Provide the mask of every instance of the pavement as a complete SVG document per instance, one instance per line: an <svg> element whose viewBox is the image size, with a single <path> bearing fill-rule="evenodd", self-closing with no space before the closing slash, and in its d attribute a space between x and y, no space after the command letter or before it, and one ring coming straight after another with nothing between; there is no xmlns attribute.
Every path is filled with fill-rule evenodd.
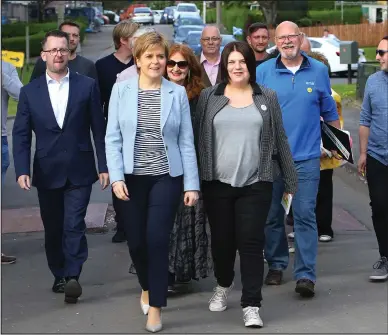
<svg viewBox="0 0 388 335"><path fill-rule="evenodd" d="M263 330L251 330L244 327L242 321L242 312L239 304L241 288L238 258L236 262L236 285L229 298L229 307L224 313L210 313L207 306L215 282L213 276L186 286L182 293L169 298L168 305L163 312L164 333L180 334L185 333L327 333L387 333L387 283L368 283L368 276L378 256L377 245L372 226L367 186L349 168L338 168L334 175L334 208L333 227L336 235L332 243L319 244L316 295L312 300L302 299L293 292L295 284L292 279L292 266L286 271L283 286L263 288L263 306L260 312L264 322ZM87 218L89 254L80 282L83 287L83 298L75 305L64 305L63 295L51 293L52 277L47 267L44 249L44 237L39 216L38 203L35 188L28 192L20 190L15 181L15 173L11 163L2 191L2 250L17 257L17 264L1 266L2 286L2 333L106 333L113 334L144 333L145 317L141 313L139 305L140 289L135 276L128 273L130 258L125 244L111 244L113 229L109 226L102 231L92 227L103 226L110 197L110 191L101 191L98 184L94 185ZM95 60L112 51L109 47L111 27L101 33L90 35L82 48L83 55ZM355 157L358 153L357 124L360 110L344 107L345 127L352 132ZM167 37L172 31L169 26L157 26ZM8 120L8 132L11 133L13 120Z"/></svg>

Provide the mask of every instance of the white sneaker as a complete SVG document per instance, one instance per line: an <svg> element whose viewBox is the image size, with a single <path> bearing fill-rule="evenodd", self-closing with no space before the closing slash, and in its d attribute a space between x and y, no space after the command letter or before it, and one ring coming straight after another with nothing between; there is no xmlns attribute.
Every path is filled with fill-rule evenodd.
<svg viewBox="0 0 388 335"><path fill-rule="evenodd" d="M253 307L247 306L249 307L243 308L243 318L245 325L245 327L252 327L254 328L263 327L263 322L259 314L259 307Z"/></svg>
<svg viewBox="0 0 388 335"><path fill-rule="evenodd" d="M291 240L293 240L295 238L295 234L296 233L292 232L288 234L288 238Z"/></svg>
<svg viewBox="0 0 388 335"><path fill-rule="evenodd" d="M323 235L319 236L319 241L322 242L330 242L332 239L332 237L328 235Z"/></svg>
<svg viewBox="0 0 388 335"><path fill-rule="evenodd" d="M212 297L209 301L209 310L213 312L218 312L225 311L227 307L227 300L229 292L230 292L234 285L234 283L229 287L225 288L220 286L217 286L214 290L215 292Z"/></svg>

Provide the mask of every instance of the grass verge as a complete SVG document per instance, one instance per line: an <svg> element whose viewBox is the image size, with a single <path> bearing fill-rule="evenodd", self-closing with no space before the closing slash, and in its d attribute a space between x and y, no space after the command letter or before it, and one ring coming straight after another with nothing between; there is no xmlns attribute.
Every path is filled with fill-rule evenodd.
<svg viewBox="0 0 388 335"><path fill-rule="evenodd" d="M21 70L19 67L17 70L20 78L23 84L24 85L25 85L29 82L34 66L34 64L30 64L24 68L23 73L23 79L22 76ZM13 100L15 99L10 98L9 100L8 111L8 116L14 116L16 115L17 107L17 101Z"/></svg>

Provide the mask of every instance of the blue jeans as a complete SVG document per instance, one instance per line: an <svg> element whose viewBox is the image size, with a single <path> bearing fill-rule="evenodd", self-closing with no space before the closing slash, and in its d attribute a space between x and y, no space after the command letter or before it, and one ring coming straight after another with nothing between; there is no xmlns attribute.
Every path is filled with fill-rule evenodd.
<svg viewBox="0 0 388 335"><path fill-rule="evenodd" d="M1 165L1 180L2 186L4 183L5 175L8 168L10 164L9 157L8 143L7 136L2 136L1 151L2 158Z"/></svg>
<svg viewBox="0 0 388 335"><path fill-rule="evenodd" d="M319 185L320 171L320 163L319 158L310 160L294 162L298 176L298 189L293 198L292 204L294 220L295 242L294 279L297 280L305 278L315 282L316 278L316 271L315 269L318 245L318 237L315 211L317 194ZM283 178L280 178L274 182L271 208L267 220L265 232L266 236L265 247L265 257L268 263L270 269L279 270L284 270L288 267L289 260L288 245L284 221L285 217L285 213L281 203L282 196L284 192L284 185Z"/></svg>

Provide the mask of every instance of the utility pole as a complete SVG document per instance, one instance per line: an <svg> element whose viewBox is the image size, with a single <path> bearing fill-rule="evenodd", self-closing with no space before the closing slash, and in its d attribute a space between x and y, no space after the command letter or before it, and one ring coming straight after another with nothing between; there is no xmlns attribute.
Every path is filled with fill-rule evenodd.
<svg viewBox="0 0 388 335"><path fill-rule="evenodd" d="M206 25L206 1L203 1L203 21Z"/></svg>
<svg viewBox="0 0 388 335"><path fill-rule="evenodd" d="M59 29L60 24L64 22L65 10L65 1L58 1L58 8L57 6L58 12L58 27Z"/></svg>
<svg viewBox="0 0 388 335"><path fill-rule="evenodd" d="M343 25L344 17L344 6L343 8L344 4L344 1L341 1L341 22Z"/></svg>
<svg viewBox="0 0 388 335"><path fill-rule="evenodd" d="M221 6L222 2L220 1L216 1L216 24L221 31L222 20L221 22L222 19L221 8Z"/></svg>

